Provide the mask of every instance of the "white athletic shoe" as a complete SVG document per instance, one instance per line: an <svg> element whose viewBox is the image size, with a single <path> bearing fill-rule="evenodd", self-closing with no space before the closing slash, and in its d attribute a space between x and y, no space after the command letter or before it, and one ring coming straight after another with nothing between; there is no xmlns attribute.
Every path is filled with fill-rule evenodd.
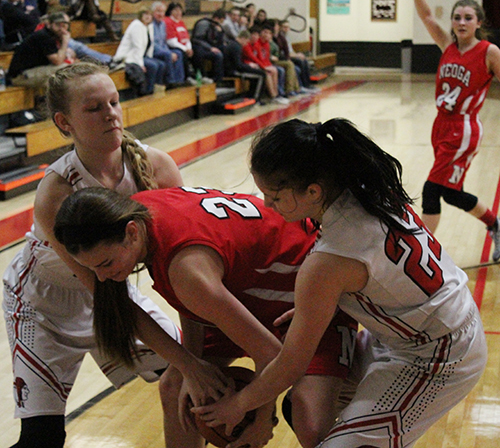
<svg viewBox="0 0 500 448"><path fill-rule="evenodd" d="M497 216L496 228L490 228L489 230L489 234L492 239L494 244L494 248L493 255L492 254L493 261L497 262L500 258L500 220Z"/></svg>
<svg viewBox="0 0 500 448"><path fill-rule="evenodd" d="M281 97L279 96L272 99L272 102L275 103L283 105L288 105L290 102L290 100L284 97Z"/></svg>

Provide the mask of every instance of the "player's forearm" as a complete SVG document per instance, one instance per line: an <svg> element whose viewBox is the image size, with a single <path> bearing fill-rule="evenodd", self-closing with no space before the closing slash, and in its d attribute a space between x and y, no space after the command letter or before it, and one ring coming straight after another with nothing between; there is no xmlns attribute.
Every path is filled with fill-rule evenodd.
<svg viewBox="0 0 500 448"><path fill-rule="evenodd" d="M431 9L425 0L414 0L415 5L417 12L417 13L421 19L421 20L425 20L427 18L432 16L432 12Z"/></svg>

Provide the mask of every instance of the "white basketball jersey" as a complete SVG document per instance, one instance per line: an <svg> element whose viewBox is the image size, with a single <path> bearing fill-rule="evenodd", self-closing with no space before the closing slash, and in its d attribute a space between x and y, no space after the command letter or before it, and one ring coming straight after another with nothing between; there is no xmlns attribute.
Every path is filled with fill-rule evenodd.
<svg viewBox="0 0 500 448"><path fill-rule="evenodd" d="M409 206L405 218L401 222L407 229L417 229L416 233L407 234L396 230L388 235L387 228L379 219L367 213L350 191L346 190L323 215L322 232L313 251L329 253L358 260L366 266L369 276L368 283L360 292L341 295L339 306L364 326L379 340L393 347L405 347L423 344L449 333L462 325L474 303L466 284L468 279L465 273L457 267L435 238L429 233L413 210Z"/></svg>

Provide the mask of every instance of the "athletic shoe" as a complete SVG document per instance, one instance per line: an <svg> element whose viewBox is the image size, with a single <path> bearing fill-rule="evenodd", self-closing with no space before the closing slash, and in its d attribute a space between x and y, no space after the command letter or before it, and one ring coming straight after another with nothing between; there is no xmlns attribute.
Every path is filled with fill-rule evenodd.
<svg viewBox="0 0 500 448"><path fill-rule="evenodd" d="M492 254L493 261L497 262L500 258L500 219L497 217L496 225L490 228L489 229L489 234L492 239L494 244L494 248L493 255Z"/></svg>
<svg viewBox="0 0 500 448"><path fill-rule="evenodd" d="M214 81L210 78L206 77L202 77L201 79L201 83L204 84L212 84Z"/></svg>
<svg viewBox="0 0 500 448"><path fill-rule="evenodd" d="M109 69L109 73L112 73L125 68L125 62L116 62L113 60L111 60L108 64Z"/></svg>
<svg viewBox="0 0 500 448"><path fill-rule="evenodd" d="M272 103L274 103L284 105L288 105L290 102L290 100L286 98L278 96L272 99Z"/></svg>
<svg viewBox="0 0 500 448"><path fill-rule="evenodd" d="M316 87L311 86L307 88L303 87L301 89L301 93L314 94L321 92L321 89Z"/></svg>
<svg viewBox="0 0 500 448"><path fill-rule="evenodd" d="M193 78L191 77L187 77L186 79L186 83L192 86L196 86L197 85L197 81Z"/></svg>

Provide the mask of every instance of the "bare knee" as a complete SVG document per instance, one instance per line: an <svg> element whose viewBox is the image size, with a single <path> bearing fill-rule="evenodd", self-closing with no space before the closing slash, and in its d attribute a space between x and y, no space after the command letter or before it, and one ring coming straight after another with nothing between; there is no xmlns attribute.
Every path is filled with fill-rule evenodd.
<svg viewBox="0 0 500 448"><path fill-rule="evenodd" d="M323 375L306 375L298 381L289 394L291 402L293 428L303 448L314 448L325 439L335 422L339 413L338 400L343 384L342 380L331 376Z"/></svg>
<svg viewBox="0 0 500 448"><path fill-rule="evenodd" d="M176 406L172 406L172 403L177 403L178 398L183 378L180 372L176 369L171 366L161 375L159 383L159 392L162 405L164 411L173 409L172 407L176 408Z"/></svg>
<svg viewBox="0 0 500 448"><path fill-rule="evenodd" d="M325 435L320 421L310 407L305 396L297 391L292 392L287 396L291 403L291 418L293 429L300 443L303 448L314 448L322 441Z"/></svg>

